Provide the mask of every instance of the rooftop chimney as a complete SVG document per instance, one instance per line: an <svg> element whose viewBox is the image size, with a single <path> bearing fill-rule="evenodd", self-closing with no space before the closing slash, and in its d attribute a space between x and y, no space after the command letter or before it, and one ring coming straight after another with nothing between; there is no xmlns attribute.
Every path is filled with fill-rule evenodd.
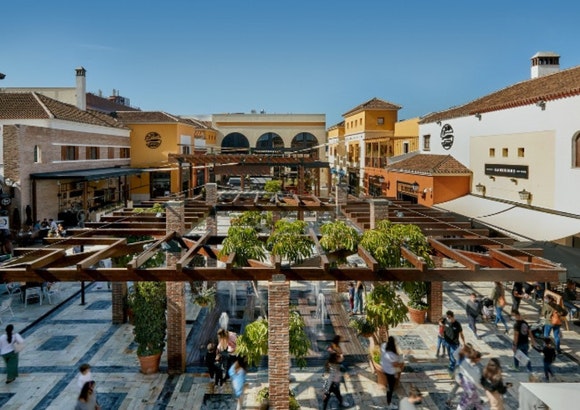
<svg viewBox="0 0 580 410"><path fill-rule="evenodd" d="M532 79L544 76L550 74L555 73L560 71L559 59L560 57L557 53L551 52L537 52L531 59L532 64L531 67L531 77Z"/></svg>
<svg viewBox="0 0 580 410"><path fill-rule="evenodd" d="M84 111L86 109L86 70L82 67L78 67L76 70L76 107Z"/></svg>

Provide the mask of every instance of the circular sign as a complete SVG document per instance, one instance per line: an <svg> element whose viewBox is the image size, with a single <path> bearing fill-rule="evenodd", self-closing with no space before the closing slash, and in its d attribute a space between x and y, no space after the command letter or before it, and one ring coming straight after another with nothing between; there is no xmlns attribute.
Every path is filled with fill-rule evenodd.
<svg viewBox="0 0 580 410"><path fill-rule="evenodd" d="M11 203L11 198L2 198L0 201L1 205L6 206L10 205Z"/></svg>
<svg viewBox="0 0 580 410"><path fill-rule="evenodd" d="M149 132L145 137L145 142L147 147L152 149L156 149L157 148L161 145L162 139L160 135L156 132Z"/></svg>
<svg viewBox="0 0 580 410"><path fill-rule="evenodd" d="M449 150L452 146L454 141L454 137L453 133L454 131L450 124L445 124L442 128L440 133L441 143L442 147L446 150Z"/></svg>

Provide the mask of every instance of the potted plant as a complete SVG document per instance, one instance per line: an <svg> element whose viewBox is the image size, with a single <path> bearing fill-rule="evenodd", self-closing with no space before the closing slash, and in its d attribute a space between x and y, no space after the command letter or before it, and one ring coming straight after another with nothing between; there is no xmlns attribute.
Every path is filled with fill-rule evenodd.
<svg viewBox="0 0 580 410"><path fill-rule="evenodd" d="M403 290L409 299L407 305L410 317L413 322L421 324L425 322L426 313L429 307L426 300L429 290L429 284L426 282L413 281L411 282L403 282L401 286Z"/></svg>
<svg viewBox="0 0 580 410"><path fill-rule="evenodd" d="M261 404L262 408L269 408L269 387L264 387L258 391L257 396L257 401ZM289 410L299 410L301 407L298 402L293 391L289 389Z"/></svg>
<svg viewBox="0 0 580 410"><path fill-rule="evenodd" d="M320 245L325 251L331 253L327 256L339 265L346 263L346 258L357 251L358 245L360 241L360 235L356 229L346 224L344 221L336 220L336 221L323 224L320 229L322 235L320 241Z"/></svg>
<svg viewBox="0 0 580 410"><path fill-rule="evenodd" d="M381 351L379 345L373 345L369 353L371 364L374 369L377 376L377 383L384 386L387 386L387 378L385 373L383 372L381 364Z"/></svg>
<svg viewBox="0 0 580 410"><path fill-rule="evenodd" d="M137 282L134 286L134 294L132 302L132 307L134 315L134 339L137 344L137 355L141 364L141 372L145 374L150 374L158 372L161 355L165 346L166 331L167 327L166 314L166 289L165 282Z"/></svg>
<svg viewBox="0 0 580 410"><path fill-rule="evenodd" d="M213 286L208 287L203 285L198 287L192 287L192 301L201 307L208 307L211 309L215 306L216 300L216 288Z"/></svg>
<svg viewBox="0 0 580 410"><path fill-rule="evenodd" d="M160 203L155 203L151 209L151 213L152 212L156 213L156 217L162 217L162 216L165 211L165 207Z"/></svg>
<svg viewBox="0 0 580 410"><path fill-rule="evenodd" d="M305 231L307 226L306 222L300 220L290 221L283 219L275 223L274 230L266 242L266 247L271 254L285 259L291 264L295 264L300 263L311 256L313 252L313 247L314 243L310 237L305 235Z"/></svg>
<svg viewBox="0 0 580 410"><path fill-rule="evenodd" d="M365 315L360 317L356 317L349 320L349 326L355 330L358 334L364 337L371 337L376 330L375 324L369 320Z"/></svg>
<svg viewBox="0 0 580 410"><path fill-rule="evenodd" d="M264 244L260 239L255 228L250 226L231 226L228 230L228 235L222 243L222 248L219 252L220 257L229 255L235 253L234 262L233 260L234 266L248 266L248 259L261 260L266 259L266 254Z"/></svg>

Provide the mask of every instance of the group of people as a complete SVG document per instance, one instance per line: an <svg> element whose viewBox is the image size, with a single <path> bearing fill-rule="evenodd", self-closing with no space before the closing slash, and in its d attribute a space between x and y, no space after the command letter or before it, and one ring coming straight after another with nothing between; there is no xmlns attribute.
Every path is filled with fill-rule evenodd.
<svg viewBox="0 0 580 410"><path fill-rule="evenodd" d="M246 377L246 363L243 357L235 354L237 335L221 327L217 333L217 342L212 342L208 343L205 359L209 375L213 382L214 389L221 392L226 381L231 380L232 389L237 403L237 409L242 409L243 394Z"/></svg>
<svg viewBox="0 0 580 410"><path fill-rule="evenodd" d="M364 283L361 281L356 281L356 286L354 282L349 282L348 292L350 311L351 314L364 314L364 304L363 297L365 290Z"/></svg>

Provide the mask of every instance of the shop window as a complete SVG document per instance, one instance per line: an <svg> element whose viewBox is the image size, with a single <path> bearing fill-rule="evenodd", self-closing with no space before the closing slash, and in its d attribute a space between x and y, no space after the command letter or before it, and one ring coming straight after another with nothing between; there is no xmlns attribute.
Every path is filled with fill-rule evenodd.
<svg viewBox="0 0 580 410"><path fill-rule="evenodd" d="M431 136L429 135L424 135L423 138L423 150L426 151L430 151L430 142Z"/></svg>

